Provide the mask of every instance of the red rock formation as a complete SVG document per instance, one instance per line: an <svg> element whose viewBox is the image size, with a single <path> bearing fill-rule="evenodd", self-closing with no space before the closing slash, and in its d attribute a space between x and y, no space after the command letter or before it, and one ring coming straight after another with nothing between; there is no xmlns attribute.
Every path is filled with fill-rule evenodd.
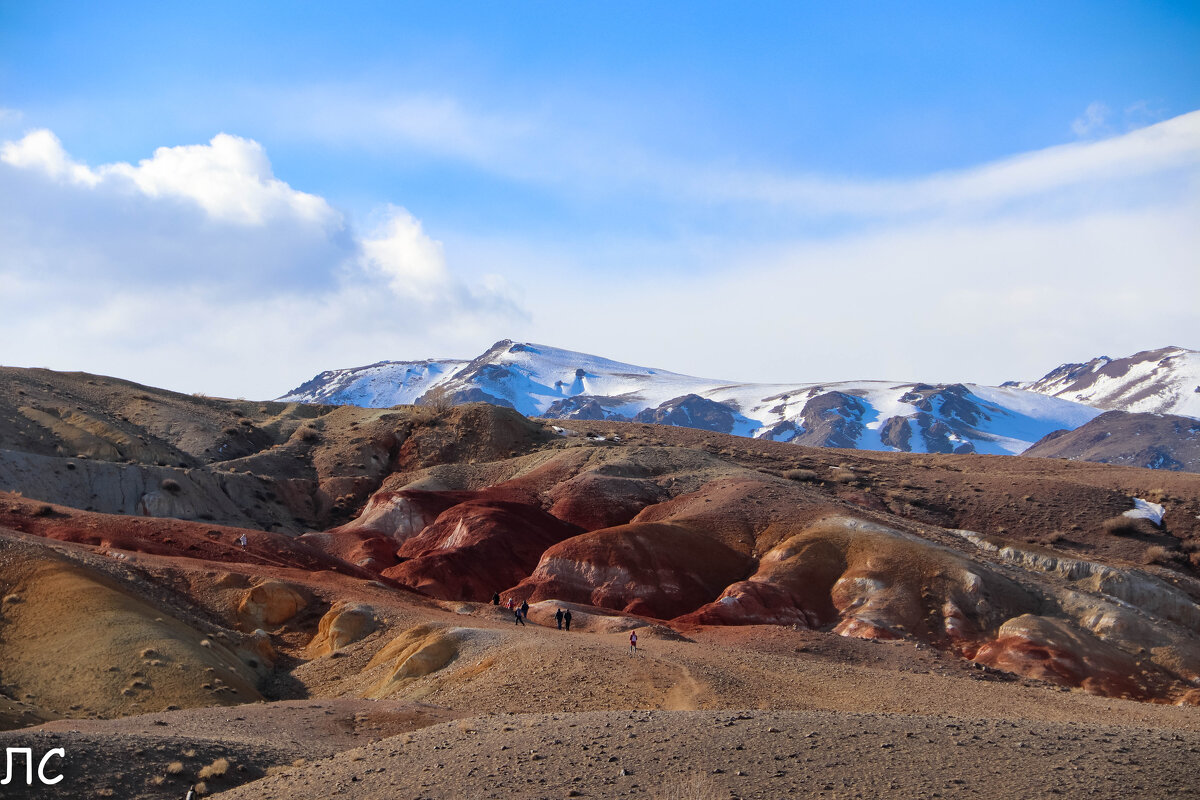
<svg viewBox="0 0 1200 800"><path fill-rule="evenodd" d="M707 624L784 624L815 628L832 626L835 633L860 638L894 638L911 635L937 645L972 652L1003 620L1037 606L1033 597L1006 579L974 565L954 552L882 527L834 517L786 539L763 556L754 575L725 589L717 600L681 618L681 622Z"/></svg>
<svg viewBox="0 0 1200 800"><path fill-rule="evenodd" d="M351 522L328 531L333 534L348 533L382 536L391 538L397 546L418 534L444 511L460 503L475 497L475 492L440 492L413 490L399 491L379 491L372 496L359 516Z"/></svg>
<svg viewBox="0 0 1200 800"><path fill-rule="evenodd" d="M648 480L608 475L590 471L556 488L550 495L554 502L550 510L555 516L587 530L596 530L627 523L646 507L658 502L664 498L665 493Z"/></svg>
<svg viewBox="0 0 1200 800"><path fill-rule="evenodd" d="M543 552L549 547L580 532L579 528L557 519L536 506L499 500L472 500L454 506L443 513L421 533L405 542L398 553L404 561L382 574L414 588L441 599L488 600L494 592L513 585L530 574Z"/></svg>
<svg viewBox="0 0 1200 800"><path fill-rule="evenodd" d="M546 550L532 575L510 593L533 602L552 599L593 605L663 619L686 613L713 599L728 583L741 579L753 568L753 560L690 528L672 524L631 524L582 534Z"/></svg>
<svg viewBox="0 0 1200 800"><path fill-rule="evenodd" d="M1145 700L1162 694L1171 681L1154 665L1125 652L1085 631L1073 628L1061 620L1027 614L1007 621L1000 628L996 640L981 645L974 659L986 665L1065 686L1078 687L1095 694Z"/></svg>

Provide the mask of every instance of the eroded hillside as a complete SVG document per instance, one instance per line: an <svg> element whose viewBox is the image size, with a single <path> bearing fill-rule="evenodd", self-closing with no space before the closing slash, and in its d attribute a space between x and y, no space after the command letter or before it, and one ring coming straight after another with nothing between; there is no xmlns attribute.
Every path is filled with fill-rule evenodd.
<svg viewBox="0 0 1200 800"><path fill-rule="evenodd" d="M292 769L294 788L311 779L293 760L333 757L300 733L288 743L204 726L200 708L266 700L250 714L264 730L290 724L292 699L308 698L369 740L448 719L512 712L607 713L623 709L754 709L1019 719L1023 725L1110 719L1112 706L1148 727L1191 730L1200 698L1200 476L1048 459L845 451L752 440L699 430L609 421L569 430L480 403L446 409L317 407L184 397L93 376L19 371L2 390L0 543L0 720L15 730L44 720L94 718L75 734L111 755L163 746L164 725L195 729L194 755L109 777L119 797L168 797L222 757L243 768L208 769L208 792ZM30 741L78 722L51 722L5 741ZM530 603L528 626L516 625L508 601ZM646 657L629 661L628 632L638 631ZM1130 516L1136 498L1163 517ZM559 609L573 612L570 634L556 627ZM492 731L492 720L458 729ZM364 699L389 704L367 713ZM554 731L557 719L529 722Z"/></svg>

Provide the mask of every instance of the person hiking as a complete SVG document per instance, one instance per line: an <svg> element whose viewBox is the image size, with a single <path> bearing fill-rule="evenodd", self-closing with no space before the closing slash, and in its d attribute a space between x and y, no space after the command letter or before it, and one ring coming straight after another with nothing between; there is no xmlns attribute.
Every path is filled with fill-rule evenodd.
<svg viewBox="0 0 1200 800"><path fill-rule="evenodd" d="M513 609L514 602L512 596L507 599L506 607L509 611Z"/></svg>
<svg viewBox="0 0 1200 800"><path fill-rule="evenodd" d="M558 629L561 630L563 626L564 613L563 609L559 608L556 613L555 617Z"/></svg>
<svg viewBox="0 0 1200 800"><path fill-rule="evenodd" d="M571 611L568 608L563 615L563 620L566 632L570 630L572 615Z"/></svg>
<svg viewBox="0 0 1200 800"><path fill-rule="evenodd" d="M496 606L500 605L500 595L497 591L492 598L492 604Z"/></svg>
<svg viewBox="0 0 1200 800"><path fill-rule="evenodd" d="M194 800L195 796L194 786L190 786L185 796L185 800Z"/></svg>
<svg viewBox="0 0 1200 800"><path fill-rule="evenodd" d="M523 600L521 604L521 609L524 616L528 616L529 605L527 600Z"/></svg>
<svg viewBox="0 0 1200 800"><path fill-rule="evenodd" d="M240 548L245 549L248 543L247 535L244 533L238 538L237 543L242 547Z"/></svg>
<svg viewBox="0 0 1200 800"><path fill-rule="evenodd" d="M522 608L519 607L515 609L515 624L518 624L522 626L526 625Z"/></svg>
<svg viewBox="0 0 1200 800"><path fill-rule="evenodd" d="M630 655L636 655L637 651L637 642L638 638L636 632L637 631L631 631L630 638Z"/></svg>

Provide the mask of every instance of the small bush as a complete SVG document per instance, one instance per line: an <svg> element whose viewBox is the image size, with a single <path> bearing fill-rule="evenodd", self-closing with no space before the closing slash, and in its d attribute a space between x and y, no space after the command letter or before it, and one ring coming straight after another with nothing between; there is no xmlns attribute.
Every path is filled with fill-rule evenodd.
<svg viewBox="0 0 1200 800"><path fill-rule="evenodd" d="M182 489L181 485L175 480L171 478L165 478L160 484L162 489L167 492L174 494L179 493Z"/></svg>
<svg viewBox="0 0 1200 800"><path fill-rule="evenodd" d="M1103 520L1102 529L1106 534L1117 536L1129 536L1139 534L1140 527L1137 519L1120 515Z"/></svg>
<svg viewBox="0 0 1200 800"><path fill-rule="evenodd" d="M782 473L784 477L790 480L800 482L814 482L818 480L818 475L814 470L797 468L787 470Z"/></svg>
<svg viewBox="0 0 1200 800"><path fill-rule="evenodd" d="M441 416L448 412L455 404L451 393L443 386L439 386L431 389L423 395L420 401L421 405L429 409L436 415Z"/></svg>
<svg viewBox="0 0 1200 800"><path fill-rule="evenodd" d="M207 780L212 778L224 776L228 771L230 767L230 763L226 758L221 757L201 769L198 776L201 780Z"/></svg>
<svg viewBox="0 0 1200 800"><path fill-rule="evenodd" d="M184 764L180 761L174 761L167 765L166 771L168 775L176 776L182 774L184 770Z"/></svg>
<svg viewBox="0 0 1200 800"><path fill-rule="evenodd" d="M1143 563L1148 565L1155 564L1161 565L1168 563L1171 559L1171 555L1167 549L1161 546L1155 545L1146 548L1142 559Z"/></svg>
<svg viewBox="0 0 1200 800"><path fill-rule="evenodd" d="M858 482L858 476L853 472L845 468L839 467L832 470L830 474L831 479L837 483L852 484Z"/></svg>
<svg viewBox="0 0 1200 800"><path fill-rule="evenodd" d="M53 514L53 507L47 504L44 504L39 506L32 512L34 517L45 517Z"/></svg>

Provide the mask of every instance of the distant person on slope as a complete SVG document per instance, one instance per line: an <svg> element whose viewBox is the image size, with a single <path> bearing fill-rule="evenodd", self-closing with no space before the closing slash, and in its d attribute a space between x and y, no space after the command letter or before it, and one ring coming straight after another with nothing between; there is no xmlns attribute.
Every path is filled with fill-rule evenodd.
<svg viewBox="0 0 1200 800"><path fill-rule="evenodd" d="M523 600L521 606L522 613L525 617L528 615L529 605L527 600Z"/></svg>
<svg viewBox="0 0 1200 800"><path fill-rule="evenodd" d="M245 549L248 543L247 535L244 533L238 538L237 543L242 547L240 548Z"/></svg>
<svg viewBox="0 0 1200 800"><path fill-rule="evenodd" d="M637 643L638 639L636 631L631 631L630 638L630 655L636 655L637 651Z"/></svg>
<svg viewBox="0 0 1200 800"><path fill-rule="evenodd" d="M564 626L566 631L570 630L572 615L571 611L569 609L564 612L563 617Z"/></svg>
<svg viewBox="0 0 1200 800"><path fill-rule="evenodd" d="M496 606L500 605L500 595L497 591L492 598L492 604Z"/></svg>
<svg viewBox="0 0 1200 800"><path fill-rule="evenodd" d="M515 624L518 624L522 626L526 625L522 608L519 607L515 609Z"/></svg>
<svg viewBox="0 0 1200 800"><path fill-rule="evenodd" d="M555 617L558 629L561 630L563 626L564 614L563 609L559 608L556 613Z"/></svg>

